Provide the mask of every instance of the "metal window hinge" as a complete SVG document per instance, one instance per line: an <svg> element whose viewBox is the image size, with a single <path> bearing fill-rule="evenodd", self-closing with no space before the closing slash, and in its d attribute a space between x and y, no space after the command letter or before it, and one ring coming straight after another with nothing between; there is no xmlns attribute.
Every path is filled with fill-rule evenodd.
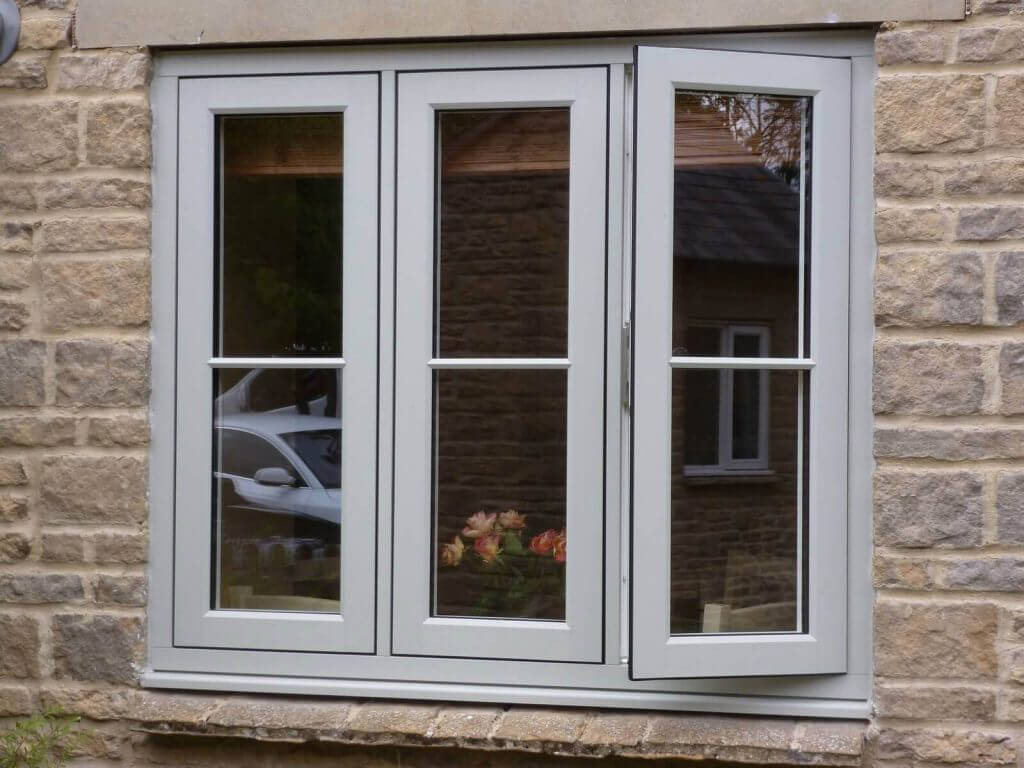
<svg viewBox="0 0 1024 768"><path fill-rule="evenodd" d="M965 16L972 16L972 9L971 0L965 0Z"/></svg>
<svg viewBox="0 0 1024 768"><path fill-rule="evenodd" d="M621 358L620 362L621 378L621 391L623 408L629 410L631 402L631 355L632 333L630 321L626 320L623 324L621 331Z"/></svg>

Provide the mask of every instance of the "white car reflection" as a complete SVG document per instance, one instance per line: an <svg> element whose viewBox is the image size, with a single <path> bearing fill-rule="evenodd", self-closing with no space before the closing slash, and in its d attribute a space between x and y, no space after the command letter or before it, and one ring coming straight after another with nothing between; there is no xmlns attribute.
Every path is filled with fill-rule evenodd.
<svg viewBox="0 0 1024 768"><path fill-rule="evenodd" d="M235 508L280 514L341 525L341 427L339 419L298 413L293 409L263 413L221 413L215 431L218 471L214 473L219 482L222 509Z"/></svg>

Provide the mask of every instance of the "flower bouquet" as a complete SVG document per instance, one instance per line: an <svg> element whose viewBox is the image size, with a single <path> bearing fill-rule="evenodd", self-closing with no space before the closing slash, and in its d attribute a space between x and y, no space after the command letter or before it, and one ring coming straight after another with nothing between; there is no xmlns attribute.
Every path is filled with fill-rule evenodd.
<svg viewBox="0 0 1024 768"><path fill-rule="evenodd" d="M460 606L450 613L509 618L564 619L565 565L567 554L566 530L549 529L527 537L527 516L512 508L500 513L480 511L467 518L461 534L456 534L451 542L440 545L440 564L446 571L459 570L461 579L442 572L438 587L438 607L451 603Z"/></svg>

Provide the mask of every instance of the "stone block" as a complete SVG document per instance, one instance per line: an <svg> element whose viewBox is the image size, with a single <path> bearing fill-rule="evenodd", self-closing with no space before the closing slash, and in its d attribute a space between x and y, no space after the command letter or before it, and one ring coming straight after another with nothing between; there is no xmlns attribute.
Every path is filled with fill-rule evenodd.
<svg viewBox="0 0 1024 768"><path fill-rule="evenodd" d="M1024 591L1024 558L1014 557L996 557L945 563L942 579L943 585L946 589L962 590L973 590L991 592L1011 592L1018 593Z"/></svg>
<svg viewBox="0 0 1024 768"><path fill-rule="evenodd" d="M99 340L58 341L56 349L56 400L59 405L95 406L102 407L146 405L149 392L149 343L142 340L107 341Z"/></svg>
<svg viewBox="0 0 1024 768"><path fill-rule="evenodd" d="M76 433L76 419L70 417L22 416L0 417L0 448L9 447L31 447L42 446L49 447L74 444Z"/></svg>
<svg viewBox="0 0 1024 768"><path fill-rule="evenodd" d="M50 330L63 330L86 326L139 326L148 322L150 313L149 261L141 256L112 260L90 261L47 261L42 268L44 317L46 325Z"/></svg>
<svg viewBox="0 0 1024 768"><path fill-rule="evenodd" d="M876 553L873 560L873 583L876 589L906 589L920 591L932 590L936 585L935 563L926 560L922 561L916 558L900 557L887 554Z"/></svg>
<svg viewBox="0 0 1024 768"><path fill-rule="evenodd" d="M31 259L26 258L0 257L0 290L10 290L15 291L24 289L30 285L33 267Z"/></svg>
<svg viewBox="0 0 1024 768"><path fill-rule="evenodd" d="M20 460L4 457L0 457L0 486L22 486L28 484L28 478L23 465Z"/></svg>
<svg viewBox="0 0 1024 768"><path fill-rule="evenodd" d="M934 194L940 181L946 174L933 166L897 159L880 157L876 158L874 182L876 195L881 198L892 197L928 197Z"/></svg>
<svg viewBox="0 0 1024 768"><path fill-rule="evenodd" d="M116 576L101 574L94 577L93 582L93 590L96 602L117 605L141 607L146 606L147 590L147 579L142 576Z"/></svg>
<svg viewBox="0 0 1024 768"><path fill-rule="evenodd" d="M150 73L150 57L144 52L117 50L102 50L76 53L62 56L58 62L58 89L63 90L90 88L109 90L137 89L147 86Z"/></svg>
<svg viewBox="0 0 1024 768"><path fill-rule="evenodd" d="M893 414L935 416L969 415L980 412L985 394L985 386L982 348L965 344L929 341L907 343L883 341L875 345L874 394L874 409L877 414Z"/></svg>
<svg viewBox="0 0 1024 768"><path fill-rule="evenodd" d="M447 741L457 744L472 742L482 743L486 741L496 721L502 714L502 709L498 707L476 706L451 706L443 708L434 723L430 734L432 742L443 742Z"/></svg>
<svg viewBox="0 0 1024 768"><path fill-rule="evenodd" d="M22 497L8 496L0 496L0 522L17 522L28 518L28 500Z"/></svg>
<svg viewBox="0 0 1024 768"><path fill-rule="evenodd" d="M19 533L0 533L0 563L16 562L25 560L29 555L31 551L31 544L27 537Z"/></svg>
<svg viewBox="0 0 1024 768"><path fill-rule="evenodd" d="M85 596L80 576L72 574L50 574L14 573L12 574L0 574L0 602L32 604L52 604L80 600Z"/></svg>
<svg viewBox="0 0 1024 768"><path fill-rule="evenodd" d="M990 26L964 29L959 32L957 48L957 60L965 62L1012 62L1024 60L1024 27L1014 26Z"/></svg>
<svg viewBox="0 0 1024 768"><path fill-rule="evenodd" d="M875 432L874 449L875 456L879 458L927 458L948 461L1024 458L1024 429L975 427L969 428L939 429L900 427L878 427Z"/></svg>
<svg viewBox="0 0 1024 768"><path fill-rule="evenodd" d="M1024 140L1024 80L1024 75L1004 75L997 78L995 91L994 104L995 115L993 129L993 140L997 145L1011 147L1019 146Z"/></svg>
<svg viewBox="0 0 1024 768"><path fill-rule="evenodd" d="M1024 414L1024 343L1010 343L1004 345L1000 351L999 362L999 371L1001 382L1001 393L1000 412L1005 415L1013 415Z"/></svg>
<svg viewBox="0 0 1024 768"><path fill-rule="evenodd" d="M584 712L578 710L519 707L514 707L505 713L492 737L496 742L513 742L521 746L536 744L539 749L543 743L572 745L582 733L586 718Z"/></svg>
<svg viewBox="0 0 1024 768"><path fill-rule="evenodd" d="M875 515L875 540L877 545L914 548L927 547L978 547L982 542L984 507L983 494L985 490L981 473L965 472L932 472L880 471L876 474L874 499Z"/></svg>
<svg viewBox="0 0 1024 768"><path fill-rule="evenodd" d="M895 326L924 327L950 325L978 325L983 321L984 301L984 267L982 254L977 253L880 253L876 266L875 317L877 326Z"/></svg>
<svg viewBox="0 0 1024 768"><path fill-rule="evenodd" d="M146 249L149 245L149 221L146 216L81 216L70 218L51 219L43 222L39 229L36 247L39 252L56 252L60 253L101 251L127 249Z"/></svg>
<svg viewBox="0 0 1024 768"><path fill-rule="evenodd" d="M916 63L940 63L945 60L947 39L945 35L934 29L924 29L922 30L900 30L883 32L877 35L875 41L877 62L881 66Z"/></svg>
<svg viewBox="0 0 1024 768"><path fill-rule="evenodd" d="M117 523L143 523L146 517L146 491L148 479L145 459L130 457L97 457L57 456L45 458L42 465L41 498L43 519L49 523L71 523L94 524Z"/></svg>
<svg viewBox="0 0 1024 768"><path fill-rule="evenodd" d="M1003 158L964 162L943 174L945 193L949 195L970 196L1013 194L1024 192L1024 158L1009 156Z"/></svg>
<svg viewBox="0 0 1024 768"><path fill-rule="evenodd" d="M681 716L672 714L652 715L648 732L643 743L643 753L649 757L693 757L745 762L785 763L794 735L793 721L716 716Z"/></svg>
<svg viewBox="0 0 1024 768"><path fill-rule="evenodd" d="M885 728L880 732L877 748L879 758L883 760L903 760L945 764L956 763L968 763L976 765L1005 765L1016 763L1016 750L1011 737L1007 734L935 727L900 730Z"/></svg>
<svg viewBox="0 0 1024 768"><path fill-rule="evenodd" d="M1009 252L997 254L995 265L995 280L997 319L998 324L1008 326L1024 324L1024 252Z"/></svg>
<svg viewBox="0 0 1024 768"><path fill-rule="evenodd" d="M229 699L205 717L205 724L212 731L226 730L236 734L257 733L276 739L296 740L300 734L314 732L321 736L337 735L341 732L350 708L348 703L329 700L313 702L283 698L238 697Z"/></svg>
<svg viewBox="0 0 1024 768"><path fill-rule="evenodd" d="M13 717L31 714L35 709L32 693L26 686L0 685L0 717Z"/></svg>
<svg viewBox="0 0 1024 768"><path fill-rule="evenodd" d="M875 674L882 677L896 678L975 679L994 679L997 669L996 639L997 613L995 606L987 604L923 604L885 601L876 603L874 616Z"/></svg>
<svg viewBox="0 0 1024 768"><path fill-rule="evenodd" d="M603 711L588 719L578 740L578 744L589 752L605 754L605 747L617 752L622 751L633 752L640 744L645 734L649 718L648 714Z"/></svg>
<svg viewBox="0 0 1024 768"><path fill-rule="evenodd" d="M32 252L33 234L37 225L32 222L7 220L0 227L0 253L18 253L23 254Z"/></svg>
<svg viewBox="0 0 1024 768"><path fill-rule="evenodd" d="M78 102L72 99L11 105L6 105L0 112L0 172L25 172L62 170L74 167L78 162Z"/></svg>
<svg viewBox="0 0 1024 768"><path fill-rule="evenodd" d="M44 209L61 209L125 207L148 208L151 202L150 186L146 183L138 180L113 177L105 178L83 178L48 180L40 183L36 190L40 207Z"/></svg>
<svg viewBox="0 0 1024 768"><path fill-rule="evenodd" d="M962 241L996 241L1004 239L1014 239L1024 237L1024 205L998 204L966 208L959 212L956 227L956 239Z"/></svg>
<svg viewBox="0 0 1024 768"><path fill-rule="evenodd" d="M35 406L43 404L45 395L44 388L44 367L46 359L46 344L40 341L20 340L0 341L0 406Z"/></svg>
<svg viewBox="0 0 1024 768"><path fill-rule="evenodd" d="M874 687L874 709L880 717L919 720L952 720L985 721L994 719L996 714L996 695L991 689L957 685L913 684L897 684L881 683Z"/></svg>
<svg viewBox="0 0 1024 768"><path fill-rule="evenodd" d="M880 245L907 242L937 242L946 238L949 229L949 225L946 214L937 208L889 208L878 210L875 217L876 239Z"/></svg>
<svg viewBox="0 0 1024 768"><path fill-rule="evenodd" d="M87 116L86 131L86 151L88 162L93 165L123 167L148 167L151 161L151 118L148 105L140 102L106 101L90 105Z"/></svg>
<svg viewBox="0 0 1024 768"><path fill-rule="evenodd" d="M78 563L85 561L84 546L84 541L81 535L65 533L43 533L41 539L41 560L48 562L71 563Z"/></svg>
<svg viewBox="0 0 1024 768"><path fill-rule="evenodd" d="M0 299L0 331L19 331L26 327L29 323L31 318L31 312L29 306L23 301L19 299Z"/></svg>
<svg viewBox="0 0 1024 768"><path fill-rule="evenodd" d="M997 539L999 544L1005 545L1024 544L1024 473L1016 472L1004 472L999 475L997 485L996 511L997 515Z"/></svg>
<svg viewBox="0 0 1024 768"><path fill-rule="evenodd" d="M36 206L33 184L6 179L0 187L0 210L17 212L34 211Z"/></svg>
<svg viewBox="0 0 1024 768"><path fill-rule="evenodd" d="M0 678L37 678L40 674L39 654L40 650L40 629L36 618L31 616L0 613Z"/></svg>
<svg viewBox="0 0 1024 768"><path fill-rule="evenodd" d="M150 437L150 428L147 419L126 416L111 418L90 418L88 425L88 444L104 447L135 447L148 445Z"/></svg>
<svg viewBox="0 0 1024 768"><path fill-rule="evenodd" d="M895 75L879 77L876 86L876 148L878 152L960 152L978 149L984 144L985 110L984 78L979 75Z"/></svg>
<svg viewBox="0 0 1024 768"><path fill-rule="evenodd" d="M108 687L83 689L78 687L50 687L40 690L41 704L45 707L58 708L66 712L97 721L106 721L124 717L130 713L136 697L135 692L129 689Z"/></svg>
<svg viewBox="0 0 1024 768"><path fill-rule="evenodd" d="M128 565L145 563L148 558L148 543L144 535L137 534L98 534L94 540L94 555L96 563L116 563Z"/></svg>
<svg viewBox="0 0 1024 768"><path fill-rule="evenodd" d="M22 19L18 44L18 50L58 49L69 47L71 40L72 20L70 16L56 17L47 17L29 17Z"/></svg>
<svg viewBox="0 0 1024 768"><path fill-rule="evenodd" d="M386 741L399 739L403 737L417 740L425 737L440 707L428 705L405 705L398 707L390 705L386 702L369 702L353 710L345 724L345 730L354 734L361 734L374 740Z"/></svg>
<svg viewBox="0 0 1024 768"><path fill-rule="evenodd" d="M141 619L127 616L59 614L53 617L52 623L55 676L60 679L107 681L117 683L133 683L137 678L137 665L141 661L143 648Z"/></svg>
<svg viewBox="0 0 1024 768"><path fill-rule="evenodd" d="M17 54L0 67L0 89L17 89L22 90L43 89L47 87L46 55L25 55Z"/></svg>

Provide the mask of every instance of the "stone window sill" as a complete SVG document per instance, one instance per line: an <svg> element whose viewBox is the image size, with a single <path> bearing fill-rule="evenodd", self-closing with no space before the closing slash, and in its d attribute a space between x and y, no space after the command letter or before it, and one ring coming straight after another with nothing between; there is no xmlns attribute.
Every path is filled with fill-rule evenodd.
<svg viewBox="0 0 1024 768"><path fill-rule="evenodd" d="M126 705L124 715L134 730L151 734L208 736L297 743L314 742L356 745L387 745L518 751L565 756L707 759L752 764L810 764L828 766L860 766L867 723L829 720L807 720L547 708L446 705L276 697L206 696L141 691Z"/></svg>

